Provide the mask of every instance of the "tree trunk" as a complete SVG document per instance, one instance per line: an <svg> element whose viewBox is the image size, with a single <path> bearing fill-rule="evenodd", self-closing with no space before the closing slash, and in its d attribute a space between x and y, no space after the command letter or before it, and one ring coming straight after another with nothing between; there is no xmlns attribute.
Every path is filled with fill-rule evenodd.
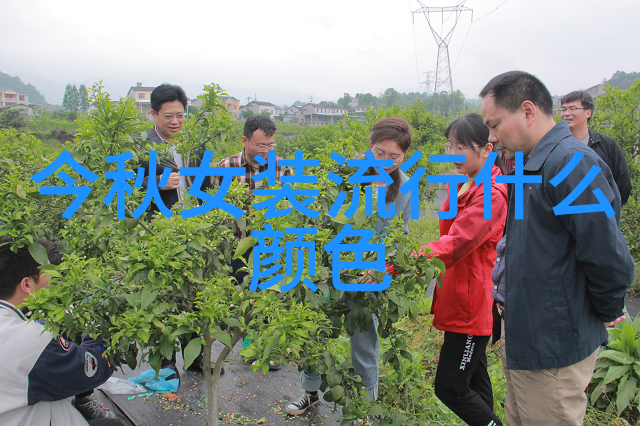
<svg viewBox="0 0 640 426"><path fill-rule="evenodd" d="M223 350L217 358L213 372L210 367L212 359L212 353L211 346L215 340L212 336L210 331L207 329L204 334L205 344L203 351L203 373L207 387L207 406L208 426L218 426L219 422L218 413L218 401L217 397L220 374L223 365L226 359L231 352L231 348L225 346ZM246 333L241 331L236 327L231 339L233 347Z"/></svg>

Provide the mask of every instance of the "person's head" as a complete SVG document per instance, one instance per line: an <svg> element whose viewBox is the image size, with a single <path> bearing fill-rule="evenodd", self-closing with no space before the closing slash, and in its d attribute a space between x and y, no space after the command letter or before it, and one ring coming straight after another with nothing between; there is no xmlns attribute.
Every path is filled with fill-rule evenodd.
<svg viewBox="0 0 640 426"><path fill-rule="evenodd" d="M245 153L245 156L252 161L258 154L268 161L268 151L274 149L276 145L274 141L276 129L275 123L268 117L264 115L254 115L247 119L244 126L243 136L241 138Z"/></svg>
<svg viewBox="0 0 640 426"><path fill-rule="evenodd" d="M445 151L449 154L466 155L466 162L462 163L454 163L458 173L467 175L471 178L475 178L482 168L493 149L493 144L489 142L489 130L484 123L481 115L476 113L470 113L451 122L445 131L444 135L448 141L445 145ZM504 172L500 156L497 156L494 163Z"/></svg>
<svg viewBox="0 0 640 426"><path fill-rule="evenodd" d="M384 159L393 161L393 166L383 168L395 182L386 189L385 201L390 202L394 201L398 197L400 182L400 173L398 169L411 145L411 130L409 125L405 120L398 118L385 118L378 121L373 127L369 137L369 143L370 149L376 159Z"/></svg>
<svg viewBox="0 0 640 426"><path fill-rule="evenodd" d="M31 255L27 246L20 248L15 252L11 250L11 240L7 237L0 237L0 299L9 301L15 305L19 305L32 292L37 291L48 286L51 277L43 274L44 270L40 269L40 265ZM47 251L49 258L55 261L60 260L57 245L42 239L38 241Z"/></svg>
<svg viewBox="0 0 640 426"><path fill-rule="evenodd" d="M490 132L489 141L508 159L513 159L515 151L522 151L526 157L537 143L553 126L553 103L551 95L545 85L536 77L528 73L520 71L512 71L494 77L482 90L479 95L482 99L481 113L484 121Z"/></svg>
<svg viewBox="0 0 640 426"><path fill-rule="evenodd" d="M168 141L172 136L181 131L185 120L185 112L188 100L184 91L180 86L164 83L153 90L151 94L151 111L159 136Z"/></svg>
<svg viewBox="0 0 640 426"><path fill-rule="evenodd" d="M561 100L561 118L566 121L572 133L576 132L581 133L587 130L588 124L593 113L594 103L592 96L588 93L584 91L574 91L564 96Z"/></svg>

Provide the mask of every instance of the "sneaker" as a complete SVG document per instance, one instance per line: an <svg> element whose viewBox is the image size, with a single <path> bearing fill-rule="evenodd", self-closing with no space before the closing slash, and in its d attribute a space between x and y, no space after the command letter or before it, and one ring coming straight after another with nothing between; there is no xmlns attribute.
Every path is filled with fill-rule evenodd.
<svg viewBox="0 0 640 426"><path fill-rule="evenodd" d="M177 369L175 360L169 361L171 360L163 360L161 363L161 369L167 368L172 369L175 373L172 374L166 377L165 380L180 379L180 377L178 369Z"/></svg>
<svg viewBox="0 0 640 426"><path fill-rule="evenodd" d="M87 397L82 398L80 401L74 401L74 406L83 416L86 420L107 419L116 419L115 414L107 408L105 408L95 393L93 393Z"/></svg>
<svg viewBox="0 0 640 426"><path fill-rule="evenodd" d="M287 405L285 409L285 412L290 415L296 416L304 414L307 410L319 403L319 397L317 392L314 393L304 392L302 396L297 400Z"/></svg>
<svg viewBox="0 0 640 426"><path fill-rule="evenodd" d="M273 361L269 361L269 371L279 371L282 367L281 365Z"/></svg>

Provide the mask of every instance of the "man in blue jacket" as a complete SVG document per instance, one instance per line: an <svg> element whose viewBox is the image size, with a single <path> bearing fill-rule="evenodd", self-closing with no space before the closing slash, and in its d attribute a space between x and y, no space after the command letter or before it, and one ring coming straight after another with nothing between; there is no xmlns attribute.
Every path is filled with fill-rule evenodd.
<svg viewBox="0 0 640 426"><path fill-rule="evenodd" d="M599 346L608 339L606 329L623 319L624 298L634 277L634 266L625 240L618 227L621 200L611 171L592 149L573 138L566 122L555 123L552 114L552 98L542 82L528 73L513 70L493 78L481 91L483 119L490 130L490 142L509 159L513 159L516 152L522 152L524 181L513 183L506 226L506 247L504 257L504 302L501 307L504 322L501 353L508 390L504 413L509 426L528 425L582 425L587 402L584 392L592 377ZM573 192L580 183L585 187L570 206L601 205L603 211L567 214L553 209ZM593 169L600 169L592 180L583 178ZM521 198L522 218L515 218ZM574 155L581 161L569 165ZM516 163L516 178L520 166ZM541 177L541 183L532 183Z"/></svg>

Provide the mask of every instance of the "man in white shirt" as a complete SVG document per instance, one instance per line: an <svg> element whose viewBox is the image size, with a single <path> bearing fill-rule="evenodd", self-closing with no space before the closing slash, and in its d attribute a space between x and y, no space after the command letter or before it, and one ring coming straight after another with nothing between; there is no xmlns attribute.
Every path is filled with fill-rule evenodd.
<svg viewBox="0 0 640 426"><path fill-rule="evenodd" d="M51 277L44 275L40 265L32 258L27 247L18 248L16 253L11 250L12 242L6 237L0 237L0 366L0 425L25 426L73 426L88 425L83 416L70 402L69 397L87 392L105 382L113 372L114 368L110 360L102 356L105 350L102 342L85 337L79 346L61 336L54 338L51 332L45 331L43 325L37 322L28 322L20 306L29 294L48 286ZM94 419L88 424L123 425L118 419ZM41 243L49 252L56 247L50 243L41 239Z"/></svg>

